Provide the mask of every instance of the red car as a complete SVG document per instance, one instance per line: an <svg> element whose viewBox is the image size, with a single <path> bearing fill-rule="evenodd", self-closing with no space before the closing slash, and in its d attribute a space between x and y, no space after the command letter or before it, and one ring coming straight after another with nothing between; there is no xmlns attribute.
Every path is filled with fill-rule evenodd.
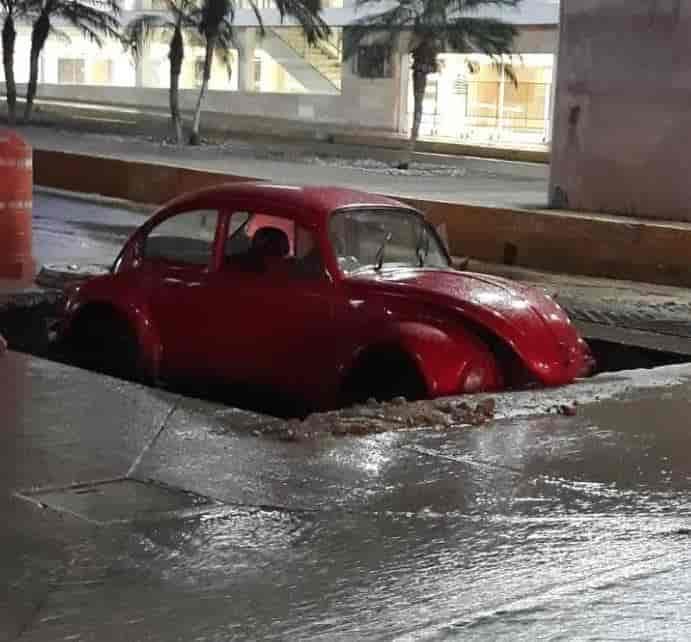
<svg viewBox="0 0 691 642"><path fill-rule="evenodd" d="M282 186L264 183L242 183L215 187L179 197L161 208L127 242L108 274L88 280L69 296L61 333L86 367L99 366L115 374L136 375L151 381L187 379L245 385L270 390L315 409L326 409L373 397L381 399L403 396L410 399L489 391L534 384L557 386L587 374L593 363L587 346L560 307L543 292L499 278L454 270L445 246L421 213L395 200L348 189Z"/></svg>

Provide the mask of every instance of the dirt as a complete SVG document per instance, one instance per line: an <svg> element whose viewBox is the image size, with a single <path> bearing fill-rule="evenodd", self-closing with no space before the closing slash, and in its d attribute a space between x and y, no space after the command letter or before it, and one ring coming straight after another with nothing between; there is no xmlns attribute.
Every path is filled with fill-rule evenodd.
<svg viewBox="0 0 691 642"><path fill-rule="evenodd" d="M388 402L378 402L372 399L365 404L340 410L313 414L303 420L271 420L253 431L254 436L278 439L282 441L295 442L331 437L364 436L386 432L419 429L445 429L464 426L480 426L495 418L495 399L486 399L474 405L451 400L422 401L410 402L400 397Z"/></svg>

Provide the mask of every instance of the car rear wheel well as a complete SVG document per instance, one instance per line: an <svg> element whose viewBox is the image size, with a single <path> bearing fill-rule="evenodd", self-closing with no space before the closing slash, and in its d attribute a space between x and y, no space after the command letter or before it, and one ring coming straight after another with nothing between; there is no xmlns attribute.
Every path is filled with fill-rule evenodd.
<svg viewBox="0 0 691 642"><path fill-rule="evenodd" d="M77 328L82 326L87 323L91 323L95 321L101 321L105 319L116 319L122 323L126 323L123 316L113 305L106 303L88 303L81 308L77 313L71 325L72 328Z"/></svg>
<svg viewBox="0 0 691 642"><path fill-rule="evenodd" d="M381 344L370 347L360 354L344 379L342 390L344 400L347 404L362 403L371 398L383 401L398 397L404 397L410 401L428 397L428 392L424 377L413 359L402 346L394 344Z"/></svg>
<svg viewBox="0 0 691 642"><path fill-rule="evenodd" d="M140 364L140 352L137 334L127 319L114 306L104 303L89 303L79 310L71 324L65 339L65 344L77 365L127 379L143 380Z"/></svg>

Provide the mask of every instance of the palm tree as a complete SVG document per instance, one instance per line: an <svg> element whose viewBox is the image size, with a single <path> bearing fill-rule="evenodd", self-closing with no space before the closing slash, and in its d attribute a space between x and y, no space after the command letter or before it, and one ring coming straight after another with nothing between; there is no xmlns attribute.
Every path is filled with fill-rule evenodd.
<svg viewBox="0 0 691 642"><path fill-rule="evenodd" d="M214 54L219 55L228 62L229 51L233 44L234 38L232 23L234 15L235 7L233 0L203 0L198 16L198 32L204 42L205 52L202 75L202 81L197 102L195 107L190 144L197 145L200 141L199 134L202 104L208 88ZM255 5L255 13L258 18L262 37L264 33L262 20Z"/></svg>
<svg viewBox="0 0 691 642"><path fill-rule="evenodd" d="M86 38L101 47L103 43L103 36L120 40L119 23L120 8L118 0L32 0L31 11L37 14L32 27L30 55L30 72L24 116L26 122L30 120L37 88L39 57L49 35L55 31L51 21L60 19L78 30Z"/></svg>
<svg viewBox="0 0 691 642"><path fill-rule="evenodd" d="M439 54L448 51L459 53L477 52L490 56L496 64L500 64L504 55L509 53L517 32L513 26L496 19L467 15L485 7L516 7L522 0L401 0L396 6L377 13L369 14L361 18L352 26L344 30L344 59L350 59L362 44L374 42L384 45L384 50L394 50L399 42L403 42L412 59L414 111L406 161L398 166L406 170L414 152L419 133L424 98L428 75L439 71ZM359 0L359 5L370 5L382 0ZM509 67L505 72L515 83L515 76Z"/></svg>
<svg viewBox="0 0 691 642"><path fill-rule="evenodd" d="M198 15L193 0L168 0L169 15L153 14L144 14L129 22L124 31L124 44L132 53L137 63L141 60L144 49L156 34L171 35L168 55L170 66L169 101L172 127L177 143L182 145L183 139L183 129L179 103L179 79L185 54L184 45L184 33L194 33L197 26L196 19Z"/></svg>
<svg viewBox="0 0 691 642"><path fill-rule="evenodd" d="M14 125L16 117L16 85L14 75L14 56L16 36L15 20L24 14L27 6L25 0L0 0L0 9L5 16L2 32L2 51L4 74L5 74L6 96L8 112L8 120L10 125Z"/></svg>
<svg viewBox="0 0 691 642"><path fill-rule="evenodd" d="M205 53L202 82L195 110L190 144L198 144L202 105L207 91L214 51L225 57L234 40L233 23L237 0L202 0L198 30L205 44ZM282 20L287 16L294 18L301 26L309 44L314 45L320 40L328 37L331 30L320 15L322 9L321 0L275 0L276 7L279 11ZM259 25L260 35L264 34L263 22L259 11L254 1L250 0L250 5L254 12Z"/></svg>

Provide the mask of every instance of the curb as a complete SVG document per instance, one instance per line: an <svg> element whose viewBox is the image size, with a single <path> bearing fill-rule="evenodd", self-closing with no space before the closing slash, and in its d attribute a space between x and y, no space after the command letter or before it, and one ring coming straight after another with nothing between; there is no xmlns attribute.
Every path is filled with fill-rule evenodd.
<svg viewBox="0 0 691 642"><path fill-rule="evenodd" d="M64 290L66 287L77 284L93 277L102 275L109 272L108 266L95 264L73 264L48 264L43 266L35 280L36 284L41 287L54 289L60 291Z"/></svg>
<svg viewBox="0 0 691 642"><path fill-rule="evenodd" d="M127 199L106 196L96 193L81 192L39 185L34 185L34 192L51 196L57 196L61 198L93 203L119 209L124 209L147 216L151 215L157 209L156 205L135 202Z"/></svg>

